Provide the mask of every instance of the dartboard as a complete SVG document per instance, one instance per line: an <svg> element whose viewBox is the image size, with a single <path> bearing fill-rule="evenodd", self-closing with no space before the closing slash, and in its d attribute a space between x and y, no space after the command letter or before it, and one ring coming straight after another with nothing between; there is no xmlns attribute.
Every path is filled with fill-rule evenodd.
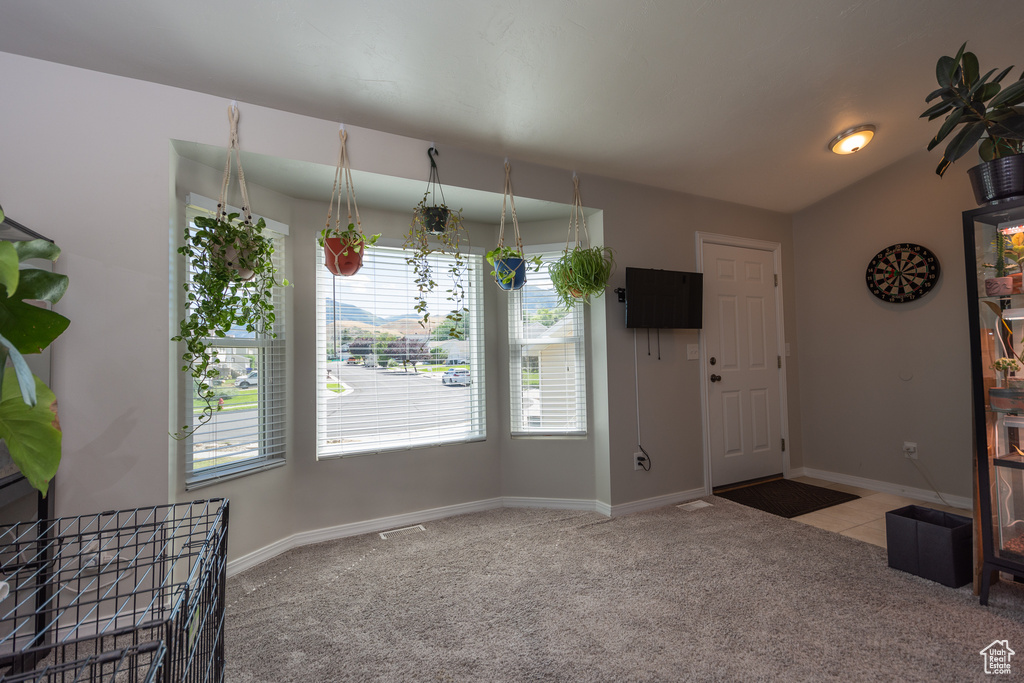
<svg viewBox="0 0 1024 683"><path fill-rule="evenodd" d="M930 292L938 280L940 269L939 261L928 249L916 244L903 243L892 245L878 253L870 262L866 270L866 278L868 289L881 300L894 303L901 303L915 300Z"/></svg>

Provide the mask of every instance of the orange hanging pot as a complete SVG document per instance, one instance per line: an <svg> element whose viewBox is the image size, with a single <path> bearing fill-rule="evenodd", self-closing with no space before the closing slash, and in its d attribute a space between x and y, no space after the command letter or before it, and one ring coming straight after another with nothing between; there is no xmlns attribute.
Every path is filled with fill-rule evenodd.
<svg viewBox="0 0 1024 683"><path fill-rule="evenodd" d="M333 236L325 238L323 242L325 257L325 264L328 270L335 276L351 276L357 273L362 265L364 246L364 240L360 237L354 239Z"/></svg>

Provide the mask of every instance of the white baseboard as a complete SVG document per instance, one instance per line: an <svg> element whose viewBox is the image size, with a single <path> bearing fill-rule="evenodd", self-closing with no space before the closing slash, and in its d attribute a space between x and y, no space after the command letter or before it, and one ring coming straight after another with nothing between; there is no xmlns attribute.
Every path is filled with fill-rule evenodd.
<svg viewBox="0 0 1024 683"><path fill-rule="evenodd" d="M849 485L884 493L888 493L943 505L948 505L966 510L973 510L973 501L970 497L966 497L943 493L941 499L934 491L901 485L849 475L803 467L791 470L789 474L790 478L804 476L823 480L831 482Z"/></svg>
<svg viewBox="0 0 1024 683"><path fill-rule="evenodd" d="M297 533L233 560L228 562L227 573L229 577L253 567L289 550L307 545L354 536L410 526L448 517L484 511L503 507L503 498L492 498L483 500L379 518Z"/></svg>
<svg viewBox="0 0 1024 683"><path fill-rule="evenodd" d="M530 497L507 497L502 498L502 507L515 508L528 508L557 509L590 511L602 513L600 501L584 499L565 499Z"/></svg>
<svg viewBox="0 0 1024 683"><path fill-rule="evenodd" d="M609 516L617 517L656 508L685 502L706 496L705 489L701 488L668 494L617 505L611 506Z"/></svg>
<svg viewBox="0 0 1024 683"><path fill-rule="evenodd" d="M695 489L613 506L598 500L527 497L501 497L437 508L296 533L236 559L228 562L227 573L229 577L253 567L289 550L303 546L337 539L410 526L449 517L505 507L514 508L534 508L591 511L610 517L614 517L672 504L688 501L705 495L704 489Z"/></svg>

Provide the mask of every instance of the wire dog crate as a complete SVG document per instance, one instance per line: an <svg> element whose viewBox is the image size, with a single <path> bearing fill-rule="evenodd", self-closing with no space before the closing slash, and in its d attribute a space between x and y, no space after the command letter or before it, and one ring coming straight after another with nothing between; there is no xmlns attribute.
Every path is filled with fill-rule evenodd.
<svg viewBox="0 0 1024 683"><path fill-rule="evenodd" d="M161 670L166 652L166 647L162 641L156 641L96 655L92 655L76 661L47 665L32 671L2 677L4 683L156 683Z"/></svg>
<svg viewBox="0 0 1024 683"><path fill-rule="evenodd" d="M228 517L228 500L215 499L0 526L0 576L10 588L0 605L0 681L106 681L104 664L127 655L116 680L194 683L224 681L224 627ZM25 673L49 670L55 678L24 678ZM143 670L147 661L156 663L156 671ZM75 678L77 666L87 678ZM158 658L152 645L161 645Z"/></svg>

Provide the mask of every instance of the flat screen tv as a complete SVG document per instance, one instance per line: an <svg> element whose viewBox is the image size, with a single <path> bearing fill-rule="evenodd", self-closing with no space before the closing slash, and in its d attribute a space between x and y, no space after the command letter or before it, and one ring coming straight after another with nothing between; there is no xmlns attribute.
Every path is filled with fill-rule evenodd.
<svg viewBox="0 0 1024 683"><path fill-rule="evenodd" d="M701 329L702 323L703 273L636 268L626 267L626 328Z"/></svg>

